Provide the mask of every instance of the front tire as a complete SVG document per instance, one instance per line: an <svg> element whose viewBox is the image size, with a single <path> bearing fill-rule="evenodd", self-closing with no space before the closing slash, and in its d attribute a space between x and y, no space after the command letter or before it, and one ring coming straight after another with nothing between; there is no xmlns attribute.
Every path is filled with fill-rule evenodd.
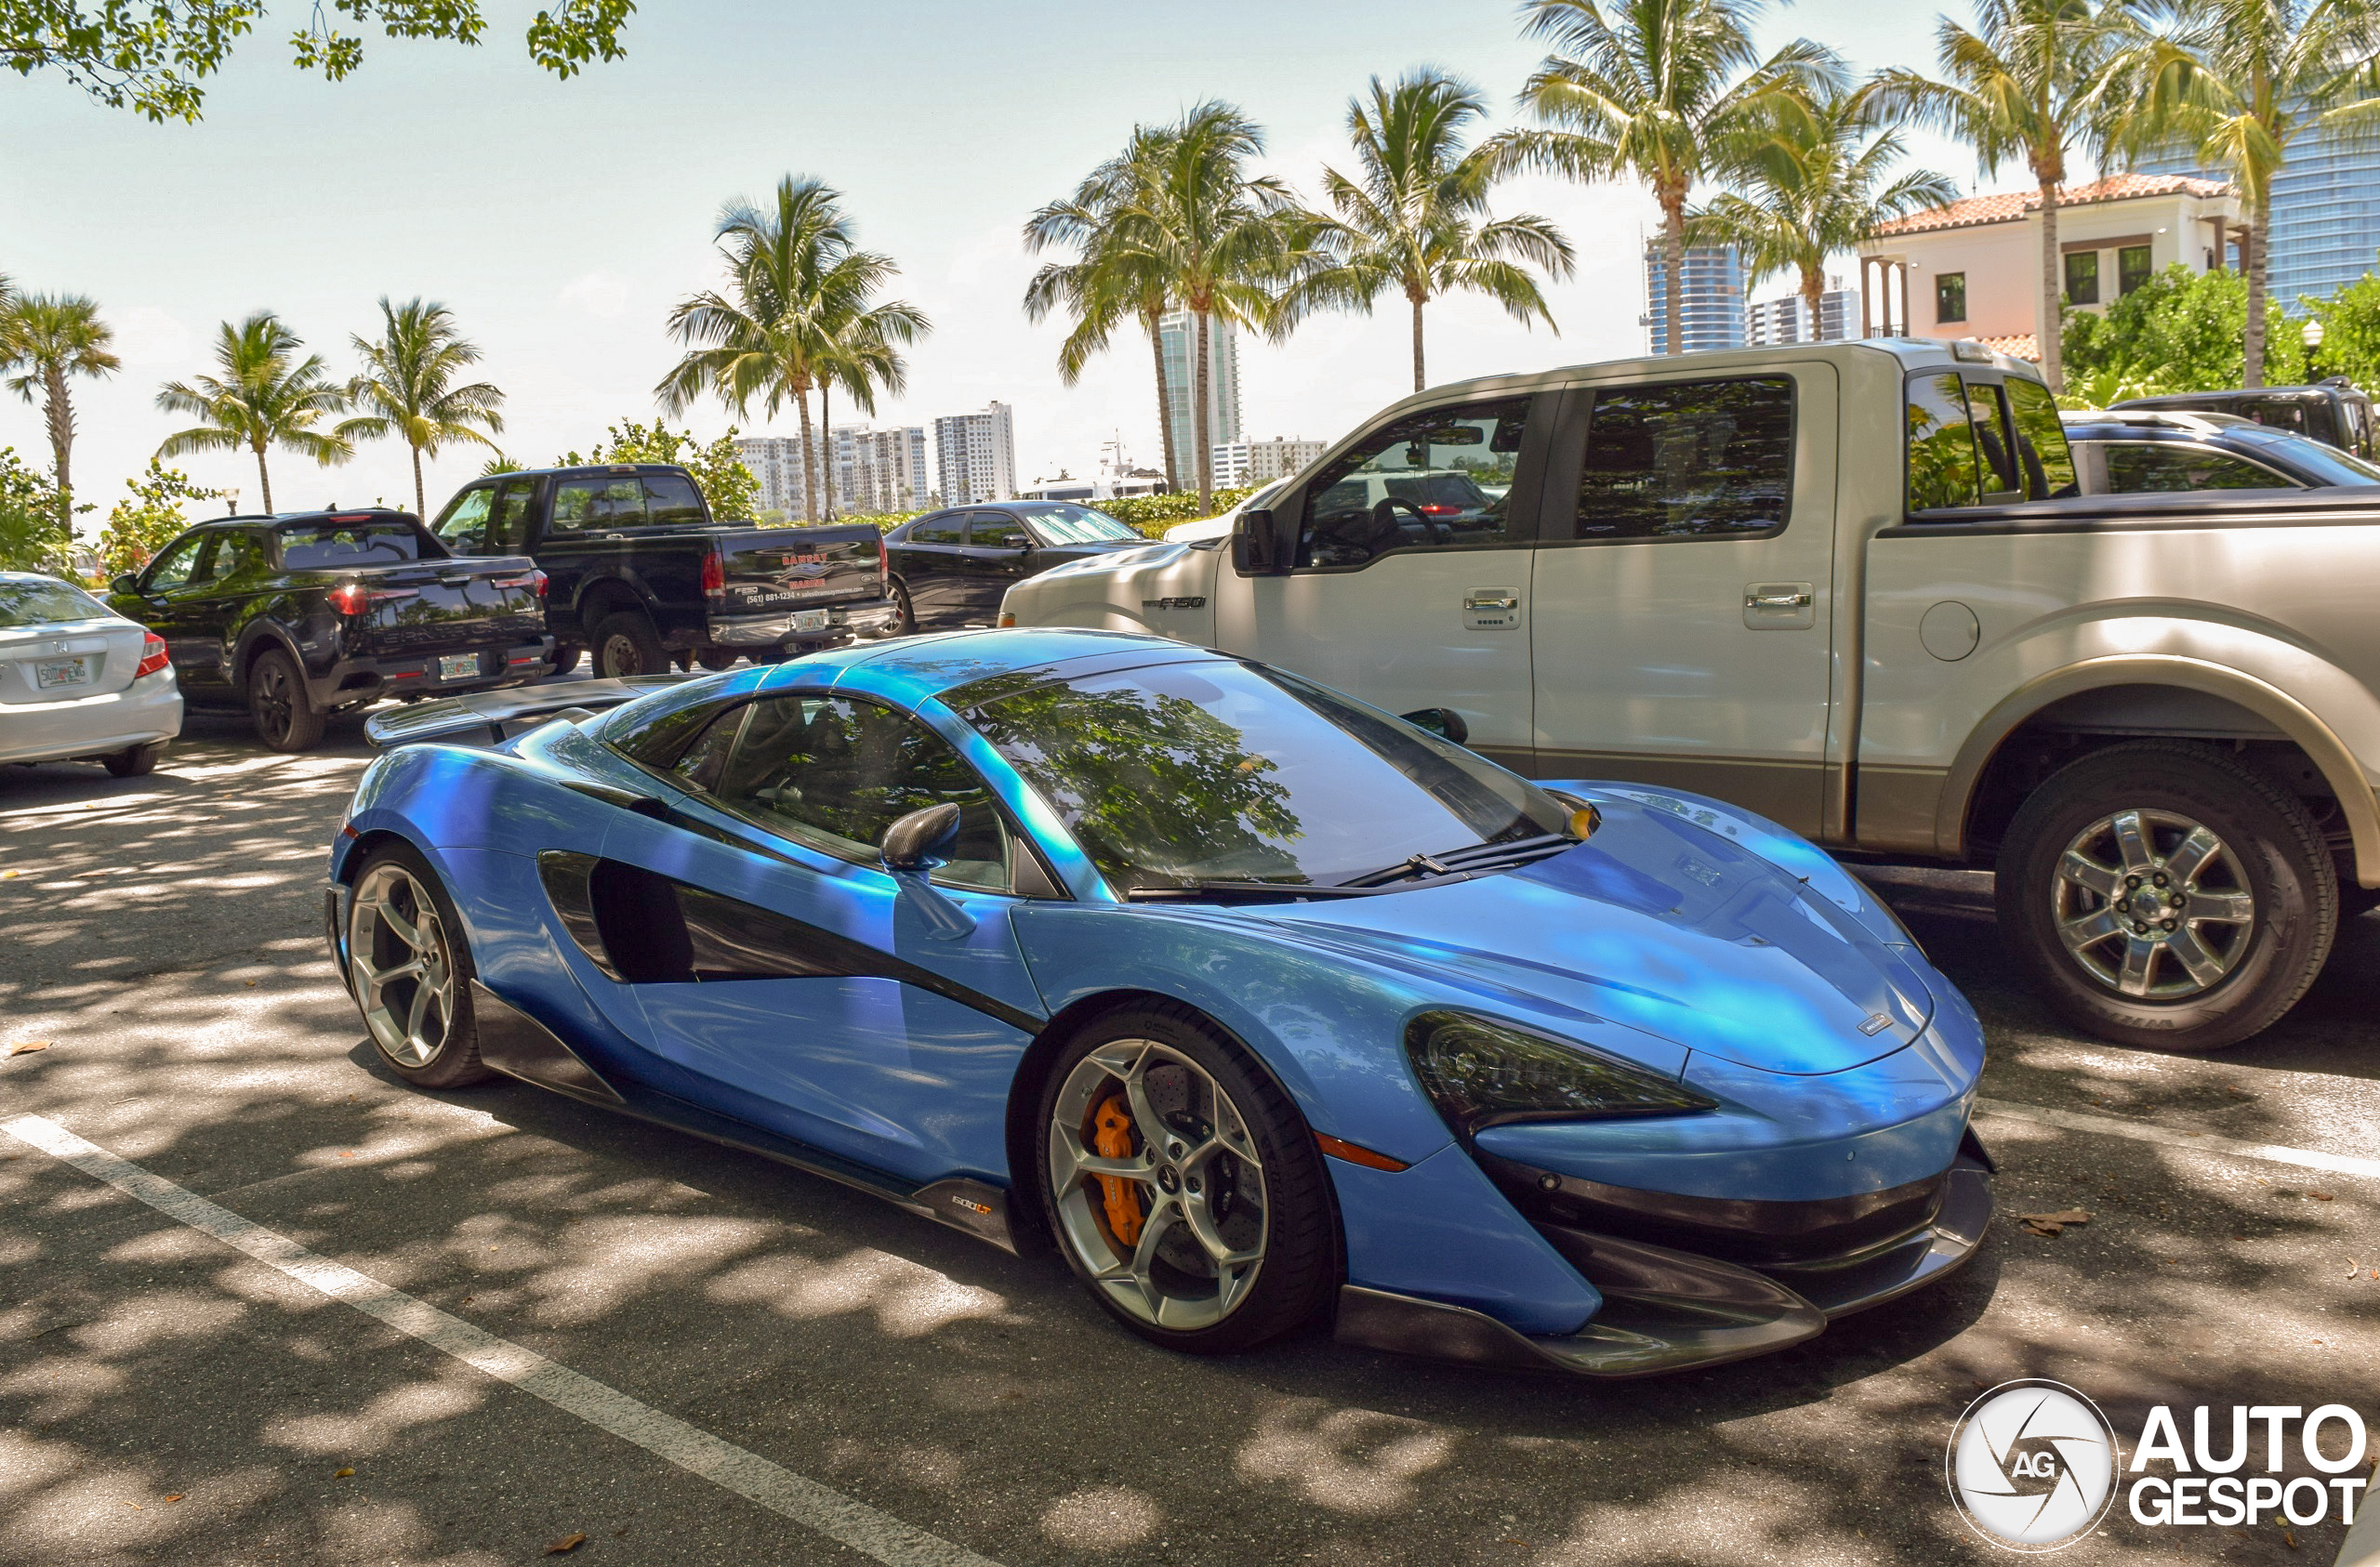
<svg viewBox="0 0 2380 1567"><path fill-rule="evenodd" d="M1139 1336L1171 1350L1223 1354L1250 1348L1316 1321L1329 1305L1338 1272L1335 1225L1318 1146L1288 1096L1212 1023L1189 1007L1168 1005L1117 1011L1096 1021L1068 1042L1046 1079L1038 1117L1042 1214L1070 1267L1101 1307Z"/></svg>
<svg viewBox="0 0 2380 1567"><path fill-rule="evenodd" d="M158 741L132 746L103 756L100 760L112 777L125 778L147 775L152 771L165 748L165 742Z"/></svg>
<svg viewBox="0 0 2380 1567"><path fill-rule="evenodd" d="M890 585L898 612L895 635L914 635L919 628L909 592L903 582L896 580Z"/></svg>
<svg viewBox="0 0 2380 1567"><path fill-rule="evenodd" d="M593 633L594 673L598 678L614 678L664 673L669 666L670 661L649 618L637 610L625 610L609 614L597 625Z"/></svg>
<svg viewBox="0 0 2380 1567"><path fill-rule="evenodd" d="M1998 859L1999 915L2019 959L2057 1010L2084 1030L2125 1045L2191 1052L2221 1049L2276 1022L2305 994L2329 954L2339 915L2338 880L2320 830L2304 803L2268 776L2210 747L2183 742L2149 741L2113 746L2080 759L2052 776L2017 811Z"/></svg>
<svg viewBox="0 0 2380 1567"><path fill-rule="evenodd" d="M271 750L292 753L308 750L323 740L326 715L313 704L301 668L287 652L274 648L260 654L251 665L247 680L248 704L256 731L263 743Z"/></svg>
<svg viewBox="0 0 2380 1567"><path fill-rule="evenodd" d="M409 1082L427 1087L460 1087L496 1075L479 1058L469 990L475 972L458 914L425 859L407 845L392 844L373 854L358 873L348 905L347 980L373 1043L386 1064Z"/></svg>

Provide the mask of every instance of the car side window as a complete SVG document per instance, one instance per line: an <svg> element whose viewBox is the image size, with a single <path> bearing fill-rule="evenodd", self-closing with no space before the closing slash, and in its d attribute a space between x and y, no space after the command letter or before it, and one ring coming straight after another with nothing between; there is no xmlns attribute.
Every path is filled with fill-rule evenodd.
<svg viewBox="0 0 2380 1567"><path fill-rule="evenodd" d="M1507 507L1532 400L1515 397L1409 414L1371 432L1316 476L1307 489L1296 565L1310 568L1357 567L1391 553L1463 546L1495 546L1511 542Z"/></svg>
<svg viewBox="0 0 2380 1567"><path fill-rule="evenodd" d="M640 479L644 526L699 526L707 520L705 508L698 490L686 477L677 474L646 474Z"/></svg>
<svg viewBox="0 0 2380 1567"><path fill-rule="evenodd" d="M2108 442L2102 446L2110 493L2174 493L2207 490L2294 488L2293 481L2248 461L2183 442Z"/></svg>
<svg viewBox="0 0 2380 1567"><path fill-rule="evenodd" d="M913 526L906 538L906 543L921 545L958 545L963 541L963 514L951 515L927 519Z"/></svg>
<svg viewBox="0 0 2380 1567"><path fill-rule="evenodd" d="M1977 505L1978 497L1978 466L1975 436L1961 377L1953 371L1915 376L1909 382L1907 396L1908 463L1908 508L1912 511Z"/></svg>
<svg viewBox="0 0 2380 1567"><path fill-rule="evenodd" d="M489 522L495 493L494 486L483 485L468 489L455 498L431 530L456 555L489 554Z"/></svg>
<svg viewBox="0 0 2380 1567"><path fill-rule="evenodd" d="M947 802L961 806L960 833L935 881L1001 891L1011 887L1007 834L989 789L948 744L909 716L867 702L814 694L789 694L759 699L721 717L679 759L678 775L726 809L808 848L858 863L876 864L881 837L893 822L914 810Z"/></svg>
<svg viewBox="0 0 2380 1567"><path fill-rule="evenodd" d="M1979 478L1991 499L2003 499L2023 494L2026 488L2018 467L2016 443L1999 386L1969 380L1964 388L1980 458Z"/></svg>
<svg viewBox="0 0 2380 1567"><path fill-rule="evenodd" d="M611 531L644 525L646 518L643 487L634 475L574 478L558 483L552 513L552 528L557 532Z"/></svg>
<svg viewBox="0 0 2380 1567"><path fill-rule="evenodd" d="M1791 494L1795 388L1791 377L1769 375L1595 388L1571 537L1581 540L1726 537L1776 533L1787 524Z"/></svg>
<svg viewBox="0 0 2380 1567"><path fill-rule="evenodd" d="M537 482L534 480L512 480L505 482L498 491L487 532L488 547L492 553L511 554L525 552L532 505Z"/></svg>
<svg viewBox="0 0 2380 1567"><path fill-rule="evenodd" d="M2004 385L2017 440L2017 453L2030 495L2037 499L2059 498L2079 494L2074 462L2053 396L2043 383L2013 375Z"/></svg>
<svg viewBox="0 0 2380 1567"><path fill-rule="evenodd" d="M241 531L222 534L211 570L212 580L218 582L247 582L261 576L266 569L267 554L260 540L252 532Z"/></svg>
<svg viewBox="0 0 2380 1567"><path fill-rule="evenodd" d="M213 535L201 534L185 538L164 552L152 561L143 584L144 592L158 593L178 589L188 585L202 548L211 544Z"/></svg>
<svg viewBox="0 0 2380 1567"><path fill-rule="evenodd" d="M978 512L972 514L969 524L969 544L975 548L1023 549L1031 547L1031 541L1023 523L1012 514L998 512Z"/></svg>

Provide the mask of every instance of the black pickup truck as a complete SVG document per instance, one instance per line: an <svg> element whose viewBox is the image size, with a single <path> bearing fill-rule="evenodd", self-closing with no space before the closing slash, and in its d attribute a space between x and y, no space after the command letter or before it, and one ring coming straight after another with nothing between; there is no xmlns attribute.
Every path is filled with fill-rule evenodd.
<svg viewBox="0 0 2380 1567"><path fill-rule="evenodd" d="M898 627L899 607L889 592L882 536L872 524L771 528L715 521L690 474L675 466L633 464L525 470L483 479L464 487L441 512L431 530L456 554L527 555L549 576L546 625L557 638L554 670L568 671L590 647L598 678L621 678L658 672L673 663L724 669L740 655L766 662Z"/></svg>
<svg viewBox="0 0 2380 1567"><path fill-rule="evenodd" d="M222 518L190 529L161 548L142 572L112 579L109 604L164 638L185 700L193 705L247 708L264 743L277 751L301 751L320 742L327 712L382 699L451 695L522 684L543 676L553 648L543 624L544 574L525 557L456 559L408 512L368 510Z"/></svg>

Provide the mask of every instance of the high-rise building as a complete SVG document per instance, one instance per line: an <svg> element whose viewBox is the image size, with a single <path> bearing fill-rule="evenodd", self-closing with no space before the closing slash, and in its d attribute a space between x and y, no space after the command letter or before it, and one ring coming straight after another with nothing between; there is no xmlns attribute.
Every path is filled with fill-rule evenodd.
<svg viewBox="0 0 2380 1567"><path fill-rule="evenodd" d="M1017 494L1012 407L995 400L982 412L937 417L933 422L939 494L945 506L1011 498Z"/></svg>
<svg viewBox="0 0 2380 1567"><path fill-rule="evenodd" d="M832 444L838 512L883 514L924 509L932 490L927 463L927 438L922 425L876 429L858 427L839 427L833 433Z"/></svg>
<svg viewBox="0 0 2380 1567"><path fill-rule="evenodd" d="M739 439L735 443L742 461L760 482L760 509L783 513L787 518L799 519L804 515L805 467L803 443L799 436L762 436Z"/></svg>
<svg viewBox="0 0 2380 1567"><path fill-rule="evenodd" d="M1807 330L1807 308L1798 293L1751 304L1746 309L1746 345L1762 346L1815 341L1841 341L1858 335L1858 295L1842 278L1830 276L1820 300L1820 318L1816 335Z"/></svg>
<svg viewBox="0 0 2380 1567"><path fill-rule="evenodd" d="M2380 148L2359 143L2352 128L2315 126L2291 145L2287 160L2272 182L2267 283L2272 298L2293 316L2304 313L2299 296L2324 300L2373 269L2380 251ZM2202 169L2195 148L2182 147L2140 159L2134 165L2138 172L2226 178L2224 173ZM2204 241L2205 269L2239 266L2236 233Z"/></svg>
<svg viewBox="0 0 2380 1567"><path fill-rule="evenodd" d="M1179 473L1175 476L1184 489L1196 488L1196 444L1193 389L1195 376L1197 317L1189 311L1175 311L1160 317L1159 327L1167 411ZM1210 402L1208 440L1210 446L1229 444L1241 439L1240 394L1236 335L1230 322L1209 317Z"/></svg>
<svg viewBox="0 0 2380 1567"><path fill-rule="evenodd" d="M1684 251L1680 299L1682 349L1691 352L1744 347L1745 322L1743 269L1739 253L1732 246L1694 246ZM1648 352L1657 356L1668 352L1666 307L1670 289L1665 243L1656 238L1646 243L1646 309L1640 322L1647 328Z"/></svg>
<svg viewBox="0 0 2380 1567"><path fill-rule="evenodd" d="M1269 441L1218 443L1212 447L1214 484L1221 489L1264 483L1294 473L1321 456L1328 444L1324 441L1276 437Z"/></svg>

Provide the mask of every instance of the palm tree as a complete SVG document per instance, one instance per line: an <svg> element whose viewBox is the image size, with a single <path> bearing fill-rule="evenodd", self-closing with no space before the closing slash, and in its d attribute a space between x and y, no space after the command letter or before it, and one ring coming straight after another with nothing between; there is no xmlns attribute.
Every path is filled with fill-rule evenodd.
<svg viewBox="0 0 2380 1567"><path fill-rule="evenodd" d="M1865 93L1835 93L1805 103L1804 112L1781 118L1768 138L1749 149L1735 179L1739 190L1723 193L1688 217L1688 231L1696 244L1735 245L1743 256L1752 284L1779 273L1792 271L1814 334L1821 322L1826 264L1832 256L1853 249L1884 221L1957 200L1957 185L1944 175L1923 169L1890 174L1906 151L1897 130L1878 128L1874 101Z"/></svg>
<svg viewBox="0 0 2380 1567"><path fill-rule="evenodd" d="M1296 283L1282 302L1281 316L1292 320L1314 306L1332 305L1369 311L1379 295L1394 285L1410 305L1415 391L1424 387L1423 310L1429 299L1458 290L1485 294L1526 324L1536 317L1554 325L1530 267L1560 279L1573 271L1572 247L1549 220L1535 214L1490 219L1487 201L1496 178L1495 153L1488 149L1462 150L1464 127L1486 113L1486 100L1475 87L1424 68L1390 86L1373 77L1368 99L1351 99L1347 124L1360 172L1354 179L1326 165L1322 184L1336 217L1322 218L1311 242L1331 259Z"/></svg>
<svg viewBox="0 0 2380 1567"><path fill-rule="evenodd" d="M897 394L906 388L906 364L898 349L924 335L931 327L923 313L904 300L872 305L854 300L830 324L829 337L818 359L817 371L821 427L829 449L823 473L826 517L835 517L833 438L828 411L829 392L840 386L863 412L874 415L878 390Z"/></svg>
<svg viewBox="0 0 2380 1567"><path fill-rule="evenodd" d="M2239 189L2246 220L2247 318L2244 334L2244 385L2263 386L2271 191L2296 138L2317 127L2365 148L2380 136L2380 19L2368 0L2198 0L2161 9L2161 28L2138 30L2110 65L2109 100L2124 106L2112 136L2126 152L2175 141L2192 148L2203 166L2224 171Z"/></svg>
<svg viewBox="0 0 2380 1567"><path fill-rule="evenodd" d="M873 312L887 341L910 341L931 328L923 314L903 302L870 307L869 298L899 270L887 256L856 249L849 222L840 209L840 193L813 178L787 176L778 184L773 207L764 209L739 199L723 208L715 234L729 262L729 292L707 290L681 301L670 313L668 325L688 350L654 390L664 413L680 414L707 390L743 415L757 396L771 417L789 400L797 407L804 454L804 519L818 518L819 464L807 394L823 386L828 364L843 350L839 336Z"/></svg>
<svg viewBox="0 0 2380 1567"><path fill-rule="evenodd" d="M1664 315L1667 352L1683 352L1681 291L1686 208L1696 184L1733 168L1742 147L1758 139L1779 113L1792 113L1797 90L1816 97L1840 88L1844 68L1832 53L1806 40L1795 40L1762 60L1750 33L1761 0L1621 0L1607 12L1594 0L1526 0L1525 33L1552 42L1555 50L1527 81L1520 98L1543 125L1502 133L1488 143L1499 172L1536 169L1586 181L1641 179L1650 185L1662 214L1666 290Z"/></svg>
<svg viewBox="0 0 2380 1567"><path fill-rule="evenodd" d="M1944 16L1937 28L1937 58L1946 80L1935 81L1903 69L1880 72L1871 89L1881 109L1905 112L1970 143L1987 170L2021 156L2038 184L2042 237L2039 350L2044 377L2054 392L2063 388L2061 337L2063 283L2058 230L2060 186L2067 180L2069 154L2081 151L2096 161L2107 150L2112 126L2107 66L2128 22L2127 12L2112 2L2095 10L2092 0L1977 0L1977 27L1972 31Z"/></svg>
<svg viewBox="0 0 2380 1567"><path fill-rule="evenodd" d="M221 376L203 375L162 387L155 401L160 410L194 416L202 423L168 437L156 453L161 459L193 452L250 450L258 465L264 512L273 511L267 454L276 443L330 467L352 457L353 420L325 432L315 428L324 417L345 411L346 390L330 380L320 355L297 356L303 344L271 311L258 311L237 325L224 322L214 352Z"/></svg>
<svg viewBox="0 0 2380 1567"><path fill-rule="evenodd" d="M379 302L385 327L377 342L353 336L350 341L364 362L364 371L348 383L348 400L365 414L341 426L341 433L370 440L400 434L410 446L418 515L427 516L421 463L425 453L434 458L445 443L469 441L496 451L493 435L501 431L503 391L487 382L454 385L457 374L482 358L478 348L457 333L452 313L444 305L415 298L400 308L384 296Z"/></svg>
<svg viewBox="0 0 2380 1567"><path fill-rule="evenodd" d="M6 384L31 404L39 397L53 454L55 481L60 493L60 524L71 535L73 512L71 458L76 425L72 401L70 376L99 377L114 372L122 362L111 350L112 330L99 319L97 303L84 296L31 295L6 303L6 324L0 324L0 371L18 371Z"/></svg>
<svg viewBox="0 0 2380 1567"><path fill-rule="evenodd" d="M1058 365L1064 385L1075 386L1091 357L1106 347L1113 330L1128 318L1138 318L1151 344L1164 470L1170 491L1181 490L1181 474L1167 384L1160 323L1175 306L1171 275L1159 253L1144 244L1124 215L1149 205L1160 179L1171 133L1162 128L1136 125L1124 151L1094 170L1069 198L1044 205L1026 223L1024 235L1029 254L1064 244L1078 251L1076 260L1046 262L1030 281L1024 304L1029 321L1038 322L1061 307L1076 323L1060 348Z"/></svg>
<svg viewBox="0 0 2380 1567"><path fill-rule="evenodd" d="M1246 164L1263 151L1263 131L1235 107L1211 100L1196 106L1157 138L1150 184L1120 191L1113 217L1122 246L1146 254L1153 275L1165 279L1167 294L1195 319L1191 386L1194 453L1200 507L1211 509L1213 487L1210 418L1211 322L1218 317L1236 324L1268 329L1274 323L1276 290L1291 283L1312 256L1303 246L1314 231L1311 217L1300 212L1288 187L1275 177L1251 175Z"/></svg>

